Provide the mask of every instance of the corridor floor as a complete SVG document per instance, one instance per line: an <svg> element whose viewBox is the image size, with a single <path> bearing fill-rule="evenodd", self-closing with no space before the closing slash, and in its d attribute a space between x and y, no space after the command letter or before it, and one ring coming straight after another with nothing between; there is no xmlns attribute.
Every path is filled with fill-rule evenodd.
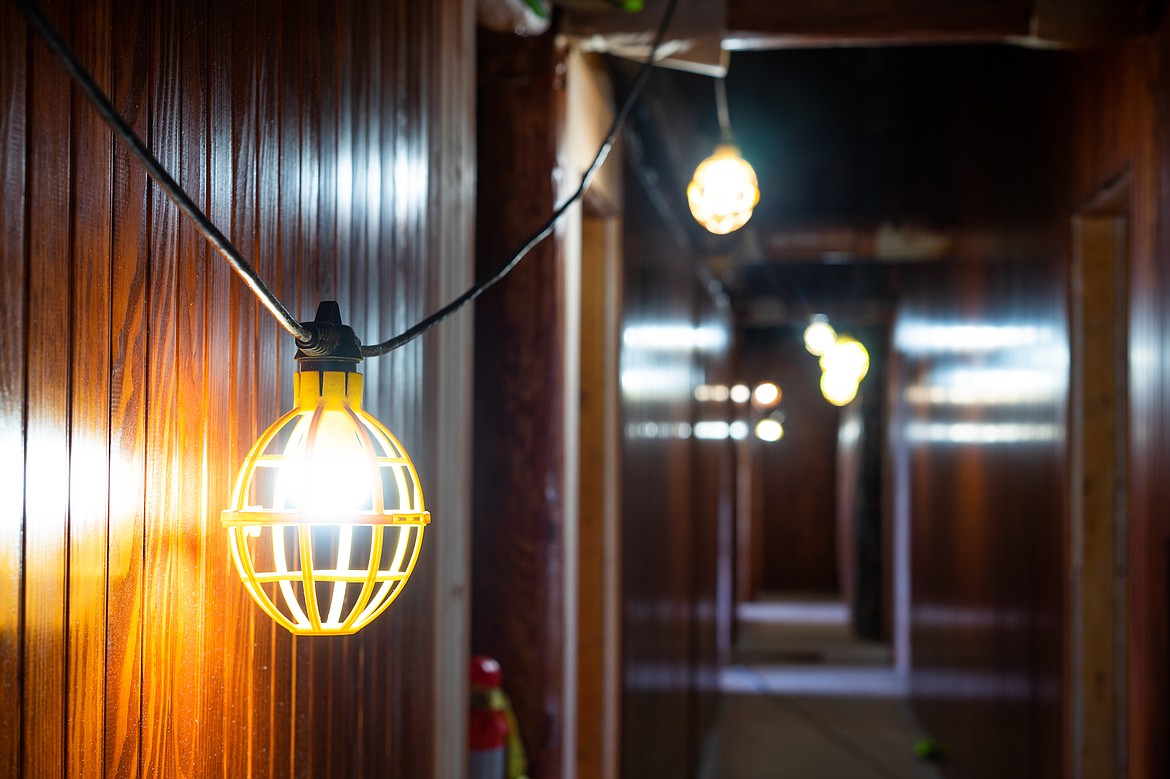
<svg viewBox="0 0 1170 779"><path fill-rule="evenodd" d="M709 743L703 779L938 779L938 768L915 757L914 745L923 737L906 702L904 681L894 673L886 645L854 640L846 624L847 614L839 604L775 602L745 605L739 615L739 639L731 662L720 682L722 695L716 728Z"/></svg>

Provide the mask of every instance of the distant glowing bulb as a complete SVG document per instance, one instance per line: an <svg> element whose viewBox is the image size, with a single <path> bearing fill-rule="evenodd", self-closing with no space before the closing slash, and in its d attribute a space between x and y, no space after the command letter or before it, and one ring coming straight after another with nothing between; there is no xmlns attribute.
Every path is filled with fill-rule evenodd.
<svg viewBox="0 0 1170 779"><path fill-rule="evenodd" d="M731 423L728 428L729 437L735 440L742 440L747 438L749 430L748 426L746 422L737 420Z"/></svg>
<svg viewBox="0 0 1170 779"><path fill-rule="evenodd" d="M761 408L769 408L776 405L781 399L782 393L779 387L775 384L771 382L765 382L758 385L755 389L753 394L753 398L756 405Z"/></svg>
<svg viewBox="0 0 1170 779"><path fill-rule="evenodd" d="M821 392L827 401L836 406L844 406L851 402L856 396L859 386L858 380L850 375L828 371L822 374L820 384Z"/></svg>
<svg viewBox="0 0 1170 779"><path fill-rule="evenodd" d="M782 425L778 420L770 418L766 418L759 421L756 426L755 431L756 437L765 442L775 442L780 440L784 434L784 430Z"/></svg>
<svg viewBox="0 0 1170 779"><path fill-rule="evenodd" d="M730 388L729 395L732 402L740 404L745 403L751 398L752 394L750 388L742 384L737 384Z"/></svg>
<svg viewBox="0 0 1170 779"><path fill-rule="evenodd" d="M831 347L836 340L837 336L835 329L830 325L826 317L822 315L816 315L804 331L803 337L807 351L816 356L821 356Z"/></svg>
<svg viewBox="0 0 1170 779"><path fill-rule="evenodd" d="M739 149L732 144L719 144L712 155L699 164L687 189L688 204L694 218L710 232L720 235L727 234L739 229L748 222L759 199L758 181L752 166L740 156Z"/></svg>
<svg viewBox="0 0 1170 779"><path fill-rule="evenodd" d="M827 373L832 373L855 377L858 383L867 374L870 362L868 352L860 342L850 336L839 336L833 344L822 356L820 360L820 368Z"/></svg>

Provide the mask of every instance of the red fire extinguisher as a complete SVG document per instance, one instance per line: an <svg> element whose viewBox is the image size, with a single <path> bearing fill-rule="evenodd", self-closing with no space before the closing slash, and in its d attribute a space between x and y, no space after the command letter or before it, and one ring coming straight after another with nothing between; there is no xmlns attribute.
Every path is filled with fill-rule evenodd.
<svg viewBox="0 0 1170 779"><path fill-rule="evenodd" d="M471 708L469 718L469 779L527 779L527 759L509 699L501 689L502 674L499 662L489 657L474 655L471 659Z"/></svg>

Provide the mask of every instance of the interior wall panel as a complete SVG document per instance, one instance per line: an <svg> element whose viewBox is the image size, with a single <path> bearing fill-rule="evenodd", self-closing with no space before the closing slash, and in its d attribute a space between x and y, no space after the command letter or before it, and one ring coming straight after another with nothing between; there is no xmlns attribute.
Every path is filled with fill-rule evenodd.
<svg viewBox="0 0 1170 779"><path fill-rule="evenodd" d="M0 774L34 776L427 776L460 774L466 687L464 646L466 597L448 589L465 571L466 448L469 390L434 392L453 360L467 360L468 318L451 320L440 341L431 334L367 369L367 406L397 432L418 465L434 519L414 579L391 610L360 634L342 638L293 638L259 611L238 581L219 519L240 462L257 434L290 404L293 343L113 137L11 3L0 9L0 304L13 340L0 359L0 445L4 466L0 539ZM56 2L43 7L136 131L301 319L310 319L321 299L336 299L363 340L380 340L416 321L467 284L470 274L472 134L472 16L466 4L271 2ZM442 548L455 558L440 565L431 557Z"/></svg>
<svg viewBox="0 0 1170 779"><path fill-rule="evenodd" d="M729 406L696 403L693 391L698 384L732 384L729 312L716 306L694 268L689 250L680 244L651 205L641 182L627 174L625 219L621 373L622 448L622 728L621 759L623 776L696 777L701 748L712 717L719 652L717 626L719 616L720 539L730 537L733 442L727 438L700 438L692 434L694 422L731 422Z"/></svg>
<svg viewBox="0 0 1170 779"><path fill-rule="evenodd" d="M907 280L894 334L900 377L894 436L906 452L911 528L911 690L923 724L945 751L949 776L1062 776L1063 577L1065 408L1067 388L1067 337L1059 264L990 262L976 267L920 269Z"/></svg>
<svg viewBox="0 0 1170 779"><path fill-rule="evenodd" d="M1072 196L1075 209L1126 174L1130 180L1128 314L1128 362L1129 404L1127 468L1128 540L1128 615L1126 689L1127 756L1129 776L1161 776L1170 769L1170 714L1166 707L1170 681L1166 660L1170 652L1170 526L1165 509L1168 499L1165 474L1170 457L1167 412L1167 384L1170 374L1165 345L1170 326L1170 277L1165 266L1170 237L1164 218L1170 174L1170 101L1167 97L1170 59L1170 38L1165 23L1156 34L1080 58L1069 118L1075 144Z"/></svg>

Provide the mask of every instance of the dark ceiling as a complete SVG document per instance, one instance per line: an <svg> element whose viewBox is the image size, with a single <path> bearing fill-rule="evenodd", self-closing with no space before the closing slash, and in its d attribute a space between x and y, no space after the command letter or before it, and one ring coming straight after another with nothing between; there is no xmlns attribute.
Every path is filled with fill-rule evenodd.
<svg viewBox="0 0 1170 779"><path fill-rule="evenodd" d="M815 310L851 316L862 324L886 317L903 269L928 262L988 259L998 248L986 238L986 225L1025 224L1060 191L1061 117L1073 98L1066 91L1079 54L1037 44L1036 31L1045 30L1052 40L1073 42L1123 35L1152 14L1148 4L1123 0L959 2L952 0L824 0L820 2L729 0L724 47L732 47L726 83L731 124L740 147L760 178L761 200L750 223L733 236L712 237L689 218L684 188L698 162L710 154L719 137L712 77L675 70L658 70L649 82L634 115L626 154L663 213L702 258L729 297L744 330L795 327ZM630 84L637 64L615 58L610 62L619 94ZM646 17L658 18L650 1Z"/></svg>

